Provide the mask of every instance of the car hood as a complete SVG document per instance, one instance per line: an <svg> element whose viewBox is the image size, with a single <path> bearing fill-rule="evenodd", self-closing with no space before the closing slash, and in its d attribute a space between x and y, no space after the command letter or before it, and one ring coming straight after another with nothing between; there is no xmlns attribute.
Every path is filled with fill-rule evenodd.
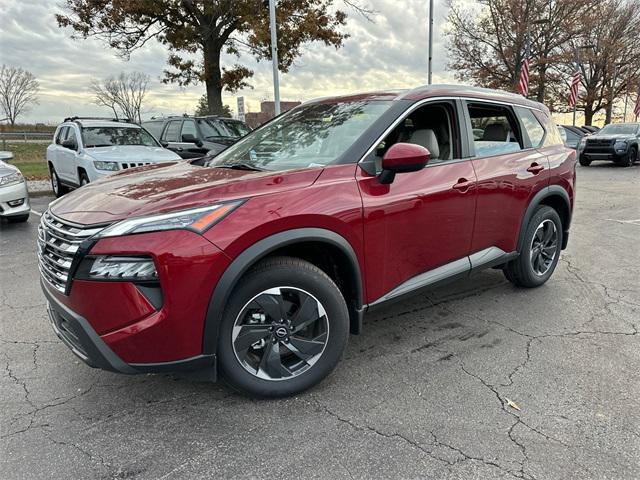
<svg viewBox="0 0 640 480"><path fill-rule="evenodd" d="M588 137L588 139L607 140L632 140L636 138L634 135L628 134L602 134L604 135L597 134L593 134Z"/></svg>
<svg viewBox="0 0 640 480"><path fill-rule="evenodd" d="M180 158L176 153L161 147L154 147L139 145L115 145L117 146L86 148L85 153L96 160L105 161L130 162L154 162L176 160Z"/></svg>
<svg viewBox="0 0 640 480"><path fill-rule="evenodd" d="M51 213L68 221L85 225L94 224L106 224L129 217L155 214L213 204L218 202L251 197L311 186L323 170L319 168L281 172L261 172L220 168L198 167L186 161L150 165L132 170L118 173L89 184L68 194L51 204Z"/></svg>

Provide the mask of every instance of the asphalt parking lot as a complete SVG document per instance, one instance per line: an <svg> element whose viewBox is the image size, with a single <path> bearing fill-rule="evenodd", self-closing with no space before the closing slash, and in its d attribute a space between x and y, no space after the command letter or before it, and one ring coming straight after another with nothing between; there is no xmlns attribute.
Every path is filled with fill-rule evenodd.
<svg viewBox="0 0 640 480"><path fill-rule="evenodd" d="M363 335L351 337L345 358L336 371L316 389L287 400L259 401L239 396L223 386L168 376L123 376L86 368L57 338L49 327L35 259L36 214L25 225L0 224L0 479L14 479L366 478L423 478L640 479L640 165L630 168L594 164L588 168L578 167L578 196L570 241L551 280L538 290L516 290L495 269L367 316ZM34 198L33 209L42 213L51 197Z"/></svg>

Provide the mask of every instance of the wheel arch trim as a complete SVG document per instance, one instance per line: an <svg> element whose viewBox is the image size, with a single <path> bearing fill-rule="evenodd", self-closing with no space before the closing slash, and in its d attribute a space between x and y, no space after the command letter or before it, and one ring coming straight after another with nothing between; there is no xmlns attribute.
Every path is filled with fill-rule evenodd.
<svg viewBox="0 0 640 480"><path fill-rule="evenodd" d="M356 320L357 324L355 330L359 330L362 318L363 308L363 294L361 270L358 258L352 246L344 237L333 231L320 228L298 228L271 235L253 244L236 257L226 269L217 283L210 298L205 319L203 334L203 354L212 354L216 352L218 333L225 307L233 289L244 273L264 257L281 248L298 243L310 241L324 243L337 247L347 258L356 288L356 318L350 321Z"/></svg>
<svg viewBox="0 0 640 480"><path fill-rule="evenodd" d="M544 188L535 194L528 205L520 227L517 248L518 253L522 251L526 230L532 217L537 207L543 203L547 199L551 197L560 197L567 208L568 215L566 224L563 224L563 242L562 249L566 248L566 243L568 239L568 232L571 221L572 212L570 198L568 192L562 187L558 185L551 185Z"/></svg>

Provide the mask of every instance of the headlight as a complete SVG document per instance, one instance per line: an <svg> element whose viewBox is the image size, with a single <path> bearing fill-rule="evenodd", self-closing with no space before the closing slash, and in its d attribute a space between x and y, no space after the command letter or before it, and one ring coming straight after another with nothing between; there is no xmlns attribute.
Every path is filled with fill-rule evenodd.
<svg viewBox="0 0 640 480"><path fill-rule="evenodd" d="M625 141L616 141L614 148L617 150L622 150L622 151L626 150L627 146L627 142Z"/></svg>
<svg viewBox="0 0 640 480"><path fill-rule="evenodd" d="M94 167L98 170L113 171L117 171L119 170L119 166L117 162L101 161L94 161Z"/></svg>
<svg viewBox="0 0 640 480"><path fill-rule="evenodd" d="M0 177L0 186L6 186L16 184L23 182L23 177L21 173L19 172L15 172L10 174Z"/></svg>
<svg viewBox="0 0 640 480"><path fill-rule="evenodd" d="M586 145L587 140L586 137L582 137L582 138L579 143L577 148L578 152L580 152L584 150Z"/></svg>
<svg viewBox="0 0 640 480"><path fill-rule="evenodd" d="M202 233L218 222L243 202L237 201L235 202L215 204L215 205L157 215L129 219L121 221L103 230L99 235L101 237L110 237L138 233L152 232L177 229L186 229L194 231L198 233Z"/></svg>
<svg viewBox="0 0 640 480"><path fill-rule="evenodd" d="M98 256L94 257L87 257L83 262L78 271L77 277L81 279L100 280L141 281L158 281L158 275L152 258L146 257L107 256Z"/></svg>

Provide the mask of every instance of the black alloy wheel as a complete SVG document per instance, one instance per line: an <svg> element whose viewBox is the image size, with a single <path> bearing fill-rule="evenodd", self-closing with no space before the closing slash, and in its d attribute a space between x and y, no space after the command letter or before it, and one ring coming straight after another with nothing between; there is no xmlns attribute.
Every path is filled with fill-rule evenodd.
<svg viewBox="0 0 640 480"><path fill-rule="evenodd" d="M233 349L237 359L248 372L260 378L273 381L295 377L305 372L315 364L326 347L329 337L329 324L325 310L321 303L307 291L292 287L275 287L262 292L248 302L237 317L232 334Z"/></svg>
<svg viewBox="0 0 640 480"><path fill-rule="evenodd" d="M349 315L345 299L334 281L323 271L309 262L293 257L273 257L262 261L243 276L233 290L225 308L217 340L217 355L220 375L234 388L252 396L263 397L281 397L296 394L319 383L335 368L345 350L349 333Z"/></svg>

